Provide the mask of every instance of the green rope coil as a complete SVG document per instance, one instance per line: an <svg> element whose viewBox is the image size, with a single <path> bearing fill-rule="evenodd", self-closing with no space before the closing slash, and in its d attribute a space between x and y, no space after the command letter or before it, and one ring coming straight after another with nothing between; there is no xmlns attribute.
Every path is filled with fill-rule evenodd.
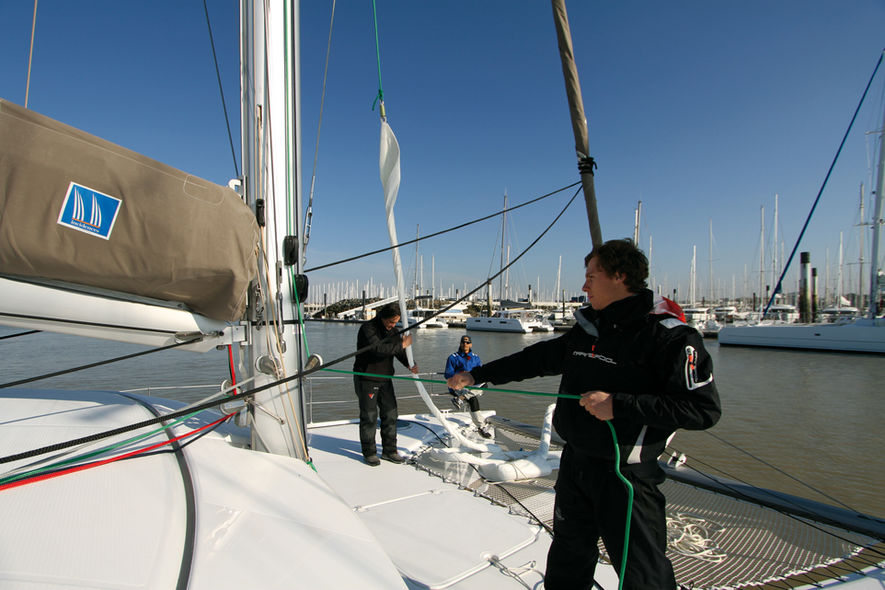
<svg viewBox="0 0 885 590"><path fill-rule="evenodd" d="M618 441L614 427L610 420L606 422L611 432L614 446L615 461L614 462L615 472L617 476L624 484L628 492L627 512L626 514L623 552L619 575L619 582L618 586L619 590L622 589L627 561L630 527L631 522L634 492L633 486L623 475L620 470L620 455Z"/></svg>

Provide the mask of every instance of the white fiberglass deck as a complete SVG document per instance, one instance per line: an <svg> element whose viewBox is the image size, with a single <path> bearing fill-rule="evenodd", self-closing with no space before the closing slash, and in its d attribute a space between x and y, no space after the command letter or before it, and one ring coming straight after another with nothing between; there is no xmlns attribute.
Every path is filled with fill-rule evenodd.
<svg viewBox="0 0 885 590"><path fill-rule="evenodd" d="M521 588L525 586L512 577L515 573L530 587L540 587L550 540L548 533L525 516L512 514L504 507L490 508L490 501L431 475L411 464L396 465L385 461L378 467L370 467L363 462L358 440L358 424L337 422L310 428L310 442L313 460L320 474L360 516L388 553L411 587L474 589ZM400 453L407 455L435 441L441 429L422 416L410 417L399 422L398 439Z"/></svg>

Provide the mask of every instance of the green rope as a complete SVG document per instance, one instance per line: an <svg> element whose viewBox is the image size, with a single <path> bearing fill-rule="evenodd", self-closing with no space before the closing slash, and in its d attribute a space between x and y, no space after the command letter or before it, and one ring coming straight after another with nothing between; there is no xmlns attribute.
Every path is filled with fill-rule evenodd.
<svg viewBox="0 0 885 590"><path fill-rule="evenodd" d="M387 375L353 371L340 370L328 368L323 368L322 371L386 379L395 379L426 382L426 383L447 384L446 380L430 379L397 375ZM483 392L494 392L524 394L528 395L543 396L571 399L581 399L581 395L517 390L512 390L506 389L482 387Z"/></svg>
<svg viewBox="0 0 885 590"><path fill-rule="evenodd" d="M373 15L375 39L379 86L377 94L372 106L372 110L374 110L375 104L380 101L380 111L382 119L386 117L384 106L384 102L381 69L380 46L378 35L377 13L375 0L372 1Z"/></svg>
<svg viewBox="0 0 885 590"><path fill-rule="evenodd" d="M631 483L624 476L620 470L620 453L615 429L611 421L605 420L612 434L614 450L614 466L616 475L624 484L628 493L627 511L626 515L623 553L619 576L619 589L622 588L627 562L630 529L634 496L634 489ZM397 375L386 375L325 368L320 370L329 372L387 379L395 379L420 381L429 383L446 384L445 380L429 379ZM582 395L505 389L482 387L483 391L532 395L571 399L581 399Z"/></svg>
<svg viewBox="0 0 885 590"><path fill-rule="evenodd" d="M615 472L618 478L623 482L627 489L628 493L627 511L625 525L624 542L622 560L620 568L618 589L622 589L627 561L630 526L631 522L634 491L632 484L624 477L620 470L620 455L618 441L614 427L610 420L606 422L611 432L613 441L615 458L614 462Z"/></svg>
<svg viewBox="0 0 885 590"><path fill-rule="evenodd" d="M32 477L62 467L100 455L107 452L115 450L154 436L159 433L169 429L180 423L184 422L202 412L202 410L198 410L152 431L91 452L53 463L46 466L6 477L0 478L0 485L15 481Z"/></svg>

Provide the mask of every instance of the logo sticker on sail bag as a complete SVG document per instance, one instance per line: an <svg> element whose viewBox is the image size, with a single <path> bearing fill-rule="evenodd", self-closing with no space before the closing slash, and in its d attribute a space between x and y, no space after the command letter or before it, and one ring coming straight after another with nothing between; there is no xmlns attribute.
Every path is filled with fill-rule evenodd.
<svg viewBox="0 0 885 590"><path fill-rule="evenodd" d="M106 240L109 238L117 217L121 204L121 200L90 189L71 181L59 216L58 223L76 230L91 234Z"/></svg>

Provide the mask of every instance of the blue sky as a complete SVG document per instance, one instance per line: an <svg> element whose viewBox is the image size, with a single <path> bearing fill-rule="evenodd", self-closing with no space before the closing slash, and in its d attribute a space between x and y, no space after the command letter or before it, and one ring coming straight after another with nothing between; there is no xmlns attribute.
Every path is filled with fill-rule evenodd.
<svg viewBox="0 0 885 590"><path fill-rule="evenodd" d="M760 208L766 207L766 267L771 266L774 195L779 194L778 237L789 254L884 45L885 2L803 0L722 2L674 1L572 2L567 3L590 131L590 148L598 163L596 186L604 238L632 237L636 203L642 200L641 245L646 250L651 236L653 277L667 290L687 297L693 245L697 248L698 296L709 294L710 221L713 229L713 273L716 296L755 290L759 280ZM549 3L538 1L451 1L377 0L384 94L390 123L402 149L402 183L396 210L400 240L429 233L499 210L506 190L513 205L578 181L572 136ZM42 0L39 4L29 103L32 109L222 185L235 175L201 0L131 2ZM387 245L378 163L378 111L371 108L379 86L371 2L337 2L318 161L308 268ZM840 231L844 234L845 262L857 262L860 183L869 195L875 151L869 132L881 125L885 69L882 65L802 244L822 277L835 281ZM577 295L590 240L581 200L509 274L514 289L552 291L561 255L563 287ZM498 266L499 221L492 221L421 243L427 289L433 256L437 285L471 288ZM332 2L307 0L302 8L304 188L310 186ZM24 104L33 1L5 0L0 6L4 34L0 39L0 98ZM238 151L238 27L235 1L208 0L222 78ZM512 255L529 245L564 205L571 191L510 215ZM311 274L312 285L347 280L393 283L391 257L388 253ZM407 275L414 272L414 248L402 252Z"/></svg>

